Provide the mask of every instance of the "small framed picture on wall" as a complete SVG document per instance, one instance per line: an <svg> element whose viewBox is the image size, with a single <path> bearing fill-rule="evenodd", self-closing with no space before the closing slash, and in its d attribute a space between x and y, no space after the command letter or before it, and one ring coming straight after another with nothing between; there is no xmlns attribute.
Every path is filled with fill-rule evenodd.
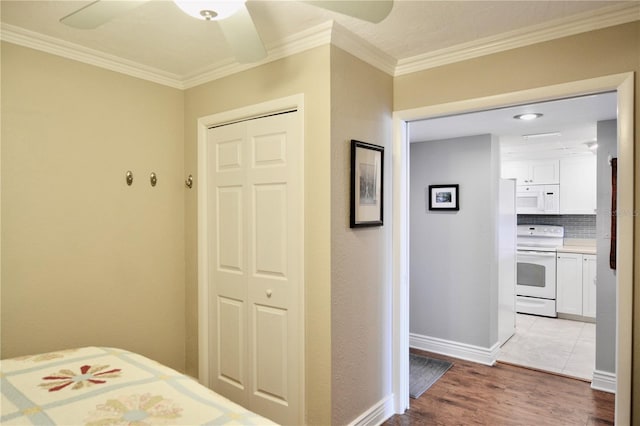
<svg viewBox="0 0 640 426"><path fill-rule="evenodd" d="M449 185L429 185L427 193L428 203L428 210L457 211L459 210L459 184L451 184Z"/></svg>
<svg viewBox="0 0 640 426"><path fill-rule="evenodd" d="M350 228L382 226L383 222L383 173L384 147L354 140L351 140L351 182L350 211Z"/></svg>

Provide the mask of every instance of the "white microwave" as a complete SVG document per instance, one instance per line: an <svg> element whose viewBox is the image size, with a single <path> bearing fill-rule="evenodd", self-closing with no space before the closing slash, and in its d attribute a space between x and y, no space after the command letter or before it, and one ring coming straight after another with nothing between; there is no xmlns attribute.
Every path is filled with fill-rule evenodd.
<svg viewBox="0 0 640 426"><path fill-rule="evenodd" d="M518 185L516 191L516 210L517 214L559 214L559 185Z"/></svg>

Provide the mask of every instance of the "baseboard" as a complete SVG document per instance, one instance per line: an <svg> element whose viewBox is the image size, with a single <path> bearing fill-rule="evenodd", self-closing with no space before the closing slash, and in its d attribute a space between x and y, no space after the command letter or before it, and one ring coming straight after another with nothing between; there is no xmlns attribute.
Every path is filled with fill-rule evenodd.
<svg viewBox="0 0 640 426"><path fill-rule="evenodd" d="M409 343L411 348L413 348L436 353L466 360L490 366L494 365L497 360L499 349L499 344L497 343L490 348L486 348L468 344L462 343L426 336L410 333Z"/></svg>
<svg viewBox="0 0 640 426"><path fill-rule="evenodd" d="M393 398L393 394L391 394L374 405L349 424L349 426L378 426L391 417L394 413Z"/></svg>
<svg viewBox="0 0 640 426"><path fill-rule="evenodd" d="M557 318L562 319L566 319L576 321L591 323L595 324L596 323L596 319L592 317L590 317L579 315L561 313L557 313Z"/></svg>
<svg viewBox="0 0 640 426"><path fill-rule="evenodd" d="M616 375L613 373L596 370L594 370L591 386L592 389L598 390L610 393L616 393L616 381L617 383Z"/></svg>

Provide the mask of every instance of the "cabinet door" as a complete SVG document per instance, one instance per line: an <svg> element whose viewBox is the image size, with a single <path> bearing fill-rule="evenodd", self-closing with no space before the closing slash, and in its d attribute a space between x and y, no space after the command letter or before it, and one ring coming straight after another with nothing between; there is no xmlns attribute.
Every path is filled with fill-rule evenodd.
<svg viewBox="0 0 640 426"><path fill-rule="evenodd" d="M560 161L560 188L561 192L560 207L560 214L595 214L597 205L597 172L596 157L592 155L585 157L565 159Z"/></svg>
<svg viewBox="0 0 640 426"><path fill-rule="evenodd" d="M507 179L516 178L516 185L547 184L558 184L560 179L559 170L559 160L543 160L541 161L510 161L502 163L502 170L501 177Z"/></svg>
<svg viewBox="0 0 640 426"><path fill-rule="evenodd" d="M557 253L557 311L560 313L582 315L582 299L583 295L582 284L582 273L583 269L582 260L582 255L573 253Z"/></svg>
<svg viewBox="0 0 640 426"><path fill-rule="evenodd" d="M530 168L528 163L524 162L514 161L504 162L502 165L502 170L501 177L504 179L516 179L516 185L527 185L530 181Z"/></svg>
<svg viewBox="0 0 640 426"><path fill-rule="evenodd" d="M583 316L595 318L596 316L596 255L583 255Z"/></svg>
<svg viewBox="0 0 640 426"><path fill-rule="evenodd" d="M559 160L550 160L548 161L536 161L529 164L530 168L529 175L531 179L529 183L538 184L558 184L560 180L559 169Z"/></svg>

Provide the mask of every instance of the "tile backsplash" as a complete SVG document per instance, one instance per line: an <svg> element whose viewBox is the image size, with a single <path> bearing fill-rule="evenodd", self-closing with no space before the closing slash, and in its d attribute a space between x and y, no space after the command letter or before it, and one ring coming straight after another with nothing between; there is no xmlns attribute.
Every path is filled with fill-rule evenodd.
<svg viewBox="0 0 640 426"><path fill-rule="evenodd" d="M518 225L524 224L543 225L556 225L563 226L565 231L564 238L591 239L596 238L596 215L526 215L518 214L517 221Z"/></svg>

